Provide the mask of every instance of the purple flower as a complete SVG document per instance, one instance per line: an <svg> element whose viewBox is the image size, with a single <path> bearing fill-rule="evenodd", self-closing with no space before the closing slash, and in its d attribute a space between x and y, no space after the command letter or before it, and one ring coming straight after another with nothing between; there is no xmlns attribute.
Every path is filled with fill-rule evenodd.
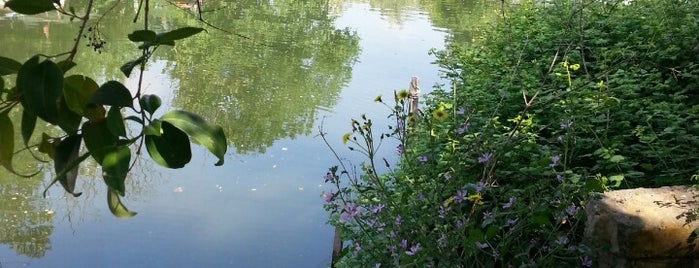
<svg viewBox="0 0 699 268"><path fill-rule="evenodd" d="M481 156L478 159L478 163L485 163L489 161L492 156L492 153L488 152L486 153L485 153Z"/></svg>
<svg viewBox="0 0 699 268"><path fill-rule="evenodd" d="M333 200L334 196L335 195L331 192L332 193L326 193L323 195L323 199L325 203L329 203Z"/></svg>
<svg viewBox="0 0 699 268"><path fill-rule="evenodd" d="M395 219L395 224L396 226L400 226L401 224L401 216L399 215L397 215Z"/></svg>
<svg viewBox="0 0 699 268"><path fill-rule="evenodd" d="M557 141L560 143L564 142L563 141L563 136L559 135L557 138Z"/></svg>
<svg viewBox="0 0 699 268"><path fill-rule="evenodd" d="M484 218L489 218L493 216L492 212L488 211L486 211L482 213Z"/></svg>
<svg viewBox="0 0 699 268"><path fill-rule="evenodd" d="M451 172L447 172L446 174L445 172L443 176L444 180L448 181L449 180L452 178Z"/></svg>
<svg viewBox="0 0 699 268"><path fill-rule="evenodd" d="M407 241L406 239L402 239L400 243L400 247L403 248L407 248Z"/></svg>
<svg viewBox="0 0 699 268"><path fill-rule="evenodd" d="M454 197L454 203L457 204L458 204L466 200L467 198L467 193L459 189Z"/></svg>
<svg viewBox="0 0 699 268"><path fill-rule="evenodd" d="M508 202L504 204L503 204L502 208L505 209L510 208L513 204L515 200L515 198L511 197L510 197Z"/></svg>
<svg viewBox="0 0 699 268"><path fill-rule="evenodd" d="M551 157L551 163L549 165L550 168L552 168L557 165L557 164L560 159L560 155L556 155Z"/></svg>
<svg viewBox="0 0 699 268"><path fill-rule="evenodd" d="M383 223L379 223L376 229L378 232L382 232L385 228L385 224Z"/></svg>
<svg viewBox="0 0 699 268"><path fill-rule="evenodd" d="M470 125L471 124L465 123L467 124L462 124L461 126L456 129L457 134L461 135L461 134L465 133L468 129Z"/></svg>
<svg viewBox="0 0 699 268"><path fill-rule="evenodd" d="M391 238L395 238L396 236L395 232L392 230L391 232L390 230L389 237Z"/></svg>
<svg viewBox="0 0 699 268"><path fill-rule="evenodd" d="M569 119L561 123L560 124L560 129L565 129L571 127L571 125L574 123Z"/></svg>
<svg viewBox="0 0 699 268"><path fill-rule="evenodd" d="M558 182L562 182L563 180L562 176L559 174L556 175L556 179Z"/></svg>
<svg viewBox="0 0 699 268"><path fill-rule="evenodd" d="M566 212L569 216L573 216L577 213L578 209L574 204L572 205L571 205L566 208Z"/></svg>
<svg viewBox="0 0 699 268"><path fill-rule="evenodd" d="M580 257L582 266L585 267L592 267L592 260L590 260L588 256L582 256L584 257Z"/></svg>
<svg viewBox="0 0 699 268"><path fill-rule="evenodd" d="M428 161L428 158L425 156L420 156L417 158L420 163L424 163Z"/></svg>
<svg viewBox="0 0 699 268"><path fill-rule="evenodd" d="M360 251L362 249L361 245L357 242L356 244L355 242L355 246L354 250L355 248L355 253Z"/></svg>
<svg viewBox="0 0 699 268"><path fill-rule="evenodd" d="M456 110L456 114L460 115L464 115L465 113L465 108L463 107L458 107L457 112Z"/></svg>
<svg viewBox="0 0 699 268"><path fill-rule="evenodd" d="M411 256L415 255L417 251L419 251L421 247L420 248L420 243L416 243L418 244L412 246L409 250L405 252L406 255Z"/></svg>
<svg viewBox="0 0 699 268"><path fill-rule="evenodd" d="M382 210L385 206L384 204L380 203L379 204L373 207L371 211L375 214L381 212Z"/></svg>
<svg viewBox="0 0 699 268"><path fill-rule="evenodd" d="M397 154L402 154L404 151L404 149L402 145L398 145L400 146L397 146L395 150Z"/></svg>
<svg viewBox="0 0 699 268"><path fill-rule="evenodd" d="M516 224L518 220L519 219L507 219L507 224L511 226Z"/></svg>
<svg viewBox="0 0 699 268"><path fill-rule="evenodd" d="M381 267L381 263L376 263L375 266L375 268L380 268Z"/></svg>
<svg viewBox="0 0 699 268"><path fill-rule="evenodd" d="M445 218L447 213L450 209L451 208L444 208L444 207L440 205L439 207L438 216L438 217L443 219Z"/></svg>
<svg viewBox="0 0 699 268"><path fill-rule="evenodd" d="M344 206L343 208L343 212L341 215L341 220L346 221L347 221L353 218L358 215L359 215L360 211L359 213L358 205L354 203L350 203L350 204Z"/></svg>
<svg viewBox="0 0 699 268"><path fill-rule="evenodd" d="M478 247L480 249L484 249L489 247L490 246L486 243L475 242L476 247Z"/></svg>
<svg viewBox="0 0 699 268"><path fill-rule="evenodd" d="M566 236L560 236L562 237L557 237L559 238L555 241L558 245L563 246L567 244L568 244L569 240Z"/></svg>

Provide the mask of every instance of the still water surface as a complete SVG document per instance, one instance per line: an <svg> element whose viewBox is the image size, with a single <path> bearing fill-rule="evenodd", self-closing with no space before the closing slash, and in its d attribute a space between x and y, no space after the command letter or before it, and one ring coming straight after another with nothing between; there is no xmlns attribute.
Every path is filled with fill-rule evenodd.
<svg viewBox="0 0 699 268"><path fill-rule="evenodd" d="M336 161L316 134L322 123L331 143L343 156L358 163L361 159L341 146L341 136L349 130L349 120L363 113L374 118L376 127L388 126L385 107L372 101L379 94L391 98L393 90L406 88L412 76L419 76L423 94L429 92L434 84L443 84L429 49L443 49L445 42L468 41L473 27L448 27L457 24L478 24L484 11L473 15L472 10L491 10L476 1L283 1L211 1L217 11L208 14L210 23L251 38L245 39L213 30L177 44L175 50L160 50L146 71L145 92L162 96L166 107L193 111L223 126L231 143L224 167L214 167L215 158L197 146L193 147L193 161L181 170L166 170L145 159L139 161L128 178L125 205L140 214L130 219L118 219L112 216L106 205L104 186L93 163L82 164L77 190L84 193L80 198L67 197L59 186L51 188L47 199L39 197L52 174L23 180L0 171L0 267L323 267L329 264L333 231L325 222L328 215L322 208L323 175ZM0 22L3 55L23 61L37 51L49 54L65 51L70 47L76 25L54 14L28 18L2 10ZM86 48L81 53L76 71L97 78L99 83L112 79L124 81L128 88L135 88L136 80L123 78L117 69L121 64L136 57L137 52L124 36L138 27L122 21L133 17L133 6L130 1L115 8L91 33L109 44L99 56ZM197 25L195 19L158 0L154 28L167 31L185 25ZM384 156L391 160L397 158L390 146L385 146ZM114 1L106 1L96 9L105 13ZM23 164L29 168L38 165L25 156Z"/></svg>

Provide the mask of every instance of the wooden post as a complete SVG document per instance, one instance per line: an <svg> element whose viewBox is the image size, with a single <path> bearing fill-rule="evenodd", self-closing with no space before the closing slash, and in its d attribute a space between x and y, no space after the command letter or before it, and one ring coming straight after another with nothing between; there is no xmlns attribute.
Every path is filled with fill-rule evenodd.
<svg viewBox="0 0 699 268"><path fill-rule="evenodd" d="M340 233L337 227L335 227L334 233L334 237L332 253L331 264L331 268L334 268L337 261L343 245Z"/></svg>
<svg viewBox="0 0 699 268"><path fill-rule="evenodd" d="M411 114L417 112L419 108L418 107L419 95L420 91L419 86L419 81L418 77L414 76L411 79L409 86L410 99L409 106L409 113Z"/></svg>

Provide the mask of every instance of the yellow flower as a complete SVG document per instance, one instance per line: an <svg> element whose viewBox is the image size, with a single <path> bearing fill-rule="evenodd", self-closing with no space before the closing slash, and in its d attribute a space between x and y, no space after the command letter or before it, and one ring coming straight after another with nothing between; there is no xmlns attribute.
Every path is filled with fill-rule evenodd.
<svg viewBox="0 0 699 268"><path fill-rule="evenodd" d="M382 102L382 96L380 95L378 96L374 99L374 102Z"/></svg>
<svg viewBox="0 0 699 268"><path fill-rule="evenodd" d="M403 89L399 91L396 94L396 99L398 100L407 98L411 95L410 94L407 90Z"/></svg>
<svg viewBox="0 0 699 268"><path fill-rule="evenodd" d="M447 118L448 114L447 116L446 110L445 112L444 109L436 109L432 114L434 119L441 121Z"/></svg>
<svg viewBox="0 0 699 268"><path fill-rule="evenodd" d="M478 205L482 205L483 204L482 200L482 196L480 194L476 193L476 194L469 195L467 199L472 202L473 202Z"/></svg>
<svg viewBox="0 0 699 268"><path fill-rule="evenodd" d="M450 197L443 202L443 207L447 208L452 202L453 204L454 199L453 195L452 197Z"/></svg>
<svg viewBox="0 0 699 268"><path fill-rule="evenodd" d="M342 140L343 144L346 144L350 138L351 134L352 133L347 133L343 135Z"/></svg>

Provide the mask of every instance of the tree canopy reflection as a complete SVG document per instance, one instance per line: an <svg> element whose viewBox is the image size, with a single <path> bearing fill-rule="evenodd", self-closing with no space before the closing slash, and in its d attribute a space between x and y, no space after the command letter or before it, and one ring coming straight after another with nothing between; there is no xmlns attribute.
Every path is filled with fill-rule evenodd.
<svg viewBox="0 0 699 268"><path fill-rule="evenodd" d="M351 69L359 53L358 37L348 30L339 30L334 27L332 14L327 0L301 1L297 0L265 1L208 2L205 9L217 10L206 14L207 21L235 34L225 34L211 29L208 34L185 40L174 55L171 75L179 81L179 88L174 97L173 106L181 107L196 113L205 114L213 123L221 125L239 153L262 152L277 139L292 138L298 135L311 134L317 107L330 107L334 105L343 87L351 78Z"/></svg>

